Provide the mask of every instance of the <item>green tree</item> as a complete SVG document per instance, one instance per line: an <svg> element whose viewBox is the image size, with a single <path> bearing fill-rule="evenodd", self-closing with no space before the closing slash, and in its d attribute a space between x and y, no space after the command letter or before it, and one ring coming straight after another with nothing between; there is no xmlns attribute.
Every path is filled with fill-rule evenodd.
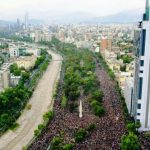
<svg viewBox="0 0 150 150"><path fill-rule="evenodd" d="M102 106L97 105L93 107L94 113L95 115L101 117L103 114L104 116L105 110Z"/></svg>
<svg viewBox="0 0 150 150"><path fill-rule="evenodd" d="M51 143L51 150L59 150L61 147L63 140L61 137L54 137Z"/></svg>
<svg viewBox="0 0 150 150"><path fill-rule="evenodd" d="M84 140L86 136L86 130L84 129L79 129L79 130L75 135L75 140L76 142L80 142Z"/></svg>
<svg viewBox="0 0 150 150"><path fill-rule="evenodd" d="M87 129L87 131L91 132L92 131L96 128L96 126L93 122L93 124L90 124Z"/></svg>
<svg viewBox="0 0 150 150"><path fill-rule="evenodd" d="M45 120L50 119L48 120L52 120L54 116L54 112L52 111L50 111L48 112L43 115L43 119Z"/></svg>
<svg viewBox="0 0 150 150"><path fill-rule="evenodd" d="M61 102L61 107L64 108L67 106L67 100L66 96L63 96Z"/></svg>
<svg viewBox="0 0 150 150"><path fill-rule="evenodd" d="M74 144L67 144L63 146L62 149L63 150L72 150L74 146Z"/></svg>
<svg viewBox="0 0 150 150"><path fill-rule="evenodd" d="M139 143L137 135L136 136L133 132L129 132L129 134L128 135L124 135L121 140L121 150L140 150L140 143Z"/></svg>
<svg viewBox="0 0 150 150"><path fill-rule="evenodd" d="M18 68L17 64L14 64L10 66L10 72L16 76L20 76L21 74L21 70L22 69Z"/></svg>
<svg viewBox="0 0 150 150"><path fill-rule="evenodd" d="M138 122L134 123L135 122L130 122L132 123L128 123L127 126L128 131L131 132L136 133L138 128L142 127L140 126L142 125Z"/></svg>
<svg viewBox="0 0 150 150"><path fill-rule="evenodd" d="M126 65L122 65L124 66L120 66L120 71L125 72L126 72Z"/></svg>
<svg viewBox="0 0 150 150"><path fill-rule="evenodd" d="M134 59L132 57L127 55L123 55L122 58L124 64L126 64L127 62L127 64L131 63Z"/></svg>
<svg viewBox="0 0 150 150"><path fill-rule="evenodd" d="M23 72L22 75L22 81L24 82L28 81L30 77L30 73L28 72Z"/></svg>
<svg viewBox="0 0 150 150"><path fill-rule="evenodd" d="M100 102L102 102L103 97L104 95L102 91L98 90L97 90L93 92L92 95L92 99L94 99Z"/></svg>

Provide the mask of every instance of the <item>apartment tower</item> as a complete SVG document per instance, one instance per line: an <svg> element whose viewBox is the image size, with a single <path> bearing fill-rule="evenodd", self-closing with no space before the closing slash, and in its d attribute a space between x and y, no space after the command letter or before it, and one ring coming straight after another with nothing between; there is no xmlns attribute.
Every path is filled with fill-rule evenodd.
<svg viewBox="0 0 150 150"><path fill-rule="evenodd" d="M133 98L131 104L131 108L130 112L131 114L135 119L135 120L140 122L141 124L141 128L139 129L143 131L150 130L150 27L149 8L149 0L146 0L146 5L145 12L143 16L143 20L140 22L139 23L137 31L135 33L135 48L136 52L135 57L135 64L134 83L134 87Z"/></svg>

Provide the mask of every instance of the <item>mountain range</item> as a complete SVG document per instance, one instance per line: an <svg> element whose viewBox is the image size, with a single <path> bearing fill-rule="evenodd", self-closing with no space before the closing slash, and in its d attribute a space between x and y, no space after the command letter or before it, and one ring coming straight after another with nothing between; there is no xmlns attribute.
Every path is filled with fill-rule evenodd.
<svg viewBox="0 0 150 150"><path fill-rule="evenodd" d="M135 10L123 11L119 13L111 15L106 16L96 17L94 15L87 13L81 12L77 12L68 14L64 14L52 17L48 17L51 19L45 21L43 20L36 19L32 19L28 22L31 24L41 24L45 22L51 23L62 24L80 24L78 23L85 24L102 24L119 23L135 23L141 20L142 20L142 15L143 13L141 9L137 9L139 10ZM0 26L2 26L10 24L17 22L15 21L8 21L0 20Z"/></svg>
<svg viewBox="0 0 150 150"><path fill-rule="evenodd" d="M141 9L137 9L139 10L135 10L123 11L116 14L106 16L96 17L90 14L86 13L76 13L64 15L64 16L54 21L57 21L59 23L63 23L65 24L70 23L74 23L91 24L102 24L119 23L126 23L124 24L129 23L135 23L142 20L142 15L143 13Z"/></svg>
<svg viewBox="0 0 150 150"><path fill-rule="evenodd" d="M103 24L110 23L135 23L141 20L142 20L142 10L131 10L129 11L125 11L112 15L105 16L101 17L97 17L91 18L90 19L85 22L87 23L105 23Z"/></svg>

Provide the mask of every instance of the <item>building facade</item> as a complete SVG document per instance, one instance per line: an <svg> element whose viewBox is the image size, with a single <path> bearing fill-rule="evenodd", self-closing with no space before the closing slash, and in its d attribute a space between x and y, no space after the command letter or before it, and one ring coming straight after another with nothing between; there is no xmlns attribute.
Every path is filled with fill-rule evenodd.
<svg viewBox="0 0 150 150"><path fill-rule="evenodd" d="M17 48L13 47L9 48L9 51L10 57L19 57L19 52Z"/></svg>
<svg viewBox="0 0 150 150"><path fill-rule="evenodd" d="M143 21L139 23L139 28L136 34L136 43L135 51L136 49L135 61L135 65L134 84L134 94L132 104L132 111L131 113L135 120L140 122L141 123L141 127L140 130L145 131L150 130L150 29L149 10L149 0L146 0L146 10L144 15L143 16Z"/></svg>
<svg viewBox="0 0 150 150"><path fill-rule="evenodd" d="M112 39L106 37L102 37L100 47L100 52L103 53L105 52L105 50L111 51L112 49Z"/></svg>
<svg viewBox="0 0 150 150"><path fill-rule="evenodd" d="M0 69L0 91L2 91L7 88L8 88L10 84L9 85L10 77L10 73L9 69L10 65L9 63L4 63L2 67Z"/></svg>

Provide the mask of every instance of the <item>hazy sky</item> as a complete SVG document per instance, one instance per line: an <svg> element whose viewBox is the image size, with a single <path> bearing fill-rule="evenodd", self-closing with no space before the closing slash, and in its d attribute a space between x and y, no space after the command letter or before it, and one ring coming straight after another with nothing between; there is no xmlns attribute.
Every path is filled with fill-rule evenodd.
<svg viewBox="0 0 150 150"><path fill-rule="evenodd" d="M145 6L145 0L0 0L0 19L4 19L6 20L19 18L23 18L26 11L30 14L30 18L45 19L52 17L57 16L68 13L80 12L84 12L92 14L98 16L103 16L111 14L114 14L121 11L135 9L140 8L144 8Z"/></svg>

